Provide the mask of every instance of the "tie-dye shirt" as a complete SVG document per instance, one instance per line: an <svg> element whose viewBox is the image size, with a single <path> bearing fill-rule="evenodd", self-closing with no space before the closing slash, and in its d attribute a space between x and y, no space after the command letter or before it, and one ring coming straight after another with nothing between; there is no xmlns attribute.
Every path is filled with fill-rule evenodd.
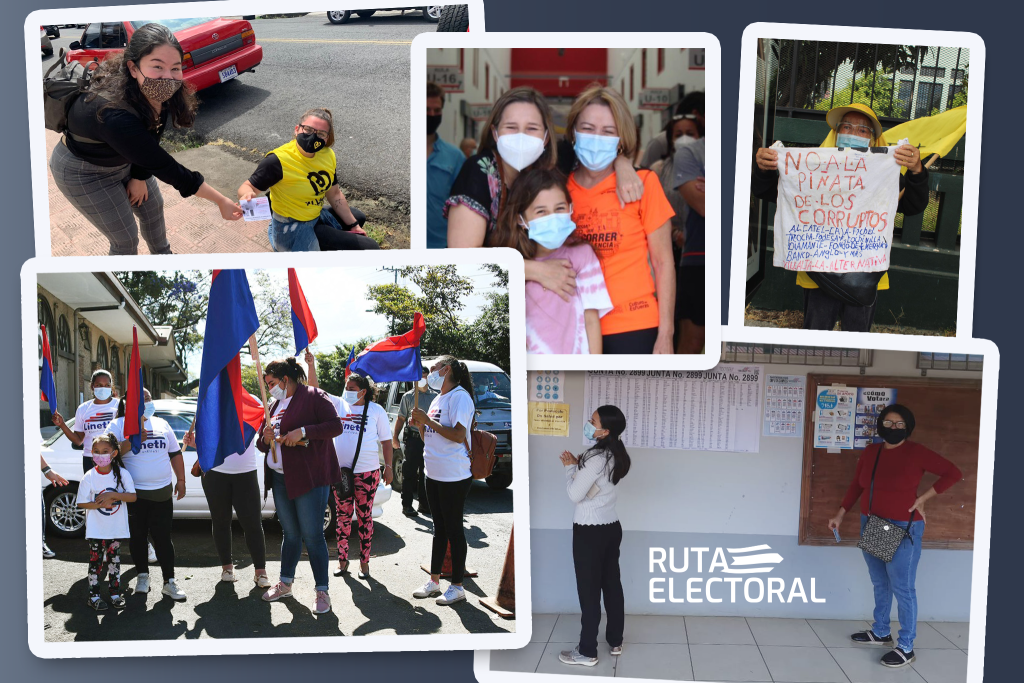
<svg viewBox="0 0 1024 683"><path fill-rule="evenodd" d="M576 273L576 294L567 302L556 293L546 290L539 283L531 281L526 282L526 331L528 352L539 354L589 354L589 345L584 316L585 310L594 309L602 317L613 309L600 264L591 246L583 241L574 245L560 247L549 254L535 260L568 259Z"/></svg>

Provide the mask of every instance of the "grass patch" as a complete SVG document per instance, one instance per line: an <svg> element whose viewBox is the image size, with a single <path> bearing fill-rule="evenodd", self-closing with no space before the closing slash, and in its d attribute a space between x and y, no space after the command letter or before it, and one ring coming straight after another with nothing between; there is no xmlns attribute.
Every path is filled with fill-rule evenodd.
<svg viewBox="0 0 1024 683"><path fill-rule="evenodd" d="M160 143L162 148L169 153L173 154L177 152L203 147L206 143L202 138L193 131L190 130L185 132L173 131L166 131Z"/></svg>
<svg viewBox="0 0 1024 683"><path fill-rule="evenodd" d="M871 328L871 333L907 334L929 336L956 337L956 328L945 328L938 330L930 330L910 327L901 323L905 313L901 310L897 312L877 310L874 323ZM748 304L744 313L745 321L756 323L760 326L790 329L802 329L803 323L803 312L798 310L775 310L755 308ZM837 331L841 329L838 322L832 330Z"/></svg>

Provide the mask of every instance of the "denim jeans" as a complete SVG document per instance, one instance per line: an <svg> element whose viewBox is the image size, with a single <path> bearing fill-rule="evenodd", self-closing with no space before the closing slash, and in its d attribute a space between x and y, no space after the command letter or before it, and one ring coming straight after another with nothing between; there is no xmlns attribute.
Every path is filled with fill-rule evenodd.
<svg viewBox="0 0 1024 683"><path fill-rule="evenodd" d="M284 218L274 213L268 228L268 237L273 251L325 251L371 249L379 249L379 245L371 238L346 231L337 218L329 208L324 208L318 217L312 220L303 222ZM355 207L349 207L359 226L365 224L366 216Z"/></svg>
<svg viewBox="0 0 1024 683"><path fill-rule="evenodd" d="M324 518L330 490L329 486L317 487L294 499L288 498L283 474L270 469L275 507L283 532L281 551L281 581L289 585L293 582L297 565L300 559L303 543L305 545L317 590L328 590L329 563L328 548L324 533Z"/></svg>
<svg viewBox="0 0 1024 683"><path fill-rule="evenodd" d="M866 552L863 552L873 586L875 604L872 629L876 635L883 638L891 634L890 615L893 597L896 596L900 626L896 645L905 652L912 651L915 638L918 609L915 583L917 569L921 554L921 544L925 523L921 520L916 520L910 524L910 536L902 541L892 560L888 564ZM861 519L862 533L869 517L862 514ZM892 522L906 530L909 522Z"/></svg>

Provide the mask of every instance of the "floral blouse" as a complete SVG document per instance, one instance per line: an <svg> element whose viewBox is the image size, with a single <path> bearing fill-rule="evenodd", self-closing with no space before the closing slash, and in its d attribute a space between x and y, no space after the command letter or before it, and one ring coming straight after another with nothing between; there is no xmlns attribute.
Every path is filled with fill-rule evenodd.
<svg viewBox="0 0 1024 683"><path fill-rule="evenodd" d="M447 220L451 206L461 205L465 206L485 219L487 232L494 229L499 210L502 187L502 182L493 151L487 151L468 158L451 187L450 195L445 204L443 214Z"/></svg>

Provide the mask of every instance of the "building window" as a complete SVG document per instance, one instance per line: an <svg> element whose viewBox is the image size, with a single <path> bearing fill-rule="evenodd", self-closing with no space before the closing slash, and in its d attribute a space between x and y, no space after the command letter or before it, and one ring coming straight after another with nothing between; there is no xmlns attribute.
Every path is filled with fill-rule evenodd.
<svg viewBox="0 0 1024 683"><path fill-rule="evenodd" d="M490 101L490 83L489 64L485 64L485 100Z"/></svg>
<svg viewBox="0 0 1024 683"><path fill-rule="evenodd" d="M647 89L647 49L642 47L641 52L641 89Z"/></svg>
<svg viewBox="0 0 1024 683"><path fill-rule="evenodd" d="M911 107L913 94L913 81L907 80L902 80L899 84L898 92L896 98L897 108L893 115L899 118L910 118Z"/></svg>
<svg viewBox="0 0 1024 683"><path fill-rule="evenodd" d="M634 98L634 72L635 70L633 65L631 65L629 75L629 101L632 101Z"/></svg>
<svg viewBox="0 0 1024 683"><path fill-rule="evenodd" d="M38 308L38 320L46 329L47 341L51 349L57 348L55 343L56 335L56 328L51 307L45 297L39 294L37 298ZM51 350L51 361L55 364L56 360L52 356L54 355Z"/></svg>
<svg viewBox="0 0 1024 683"><path fill-rule="evenodd" d="M665 49L660 47L657 51L657 73L660 74L663 72L665 65Z"/></svg>
<svg viewBox="0 0 1024 683"><path fill-rule="evenodd" d="M72 341L71 331L66 316L60 315L57 325L57 351L67 356L73 356Z"/></svg>
<svg viewBox="0 0 1024 683"><path fill-rule="evenodd" d="M108 350L106 341L102 336L98 338L97 347L97 361L99 369L109 370L109 365Z"/></svg>
<svg viewBox="0 0 1024 683"><path fill-rule="evenodd" d="M122 376L121 371L120 353L116 346L111 346L110 351L110 367L109 369L113 377L114 385L126 392L126 384Z"/></svg>
<svg viewBox="0 0 1024 683"><path fill-rule="evenodd" d="M929 116L932 110L940 108L943 85L937 83L919 82L917 92L917 100L915 110L915 118L920 117Z"/></svg>
<svg viewBox="0 0 1024 683"><path fill-rule="evenodd" d="M963 85L950 85L948 91L946 108L948 109L954 107L953 102L956 97L963 89Z"/></svg>

